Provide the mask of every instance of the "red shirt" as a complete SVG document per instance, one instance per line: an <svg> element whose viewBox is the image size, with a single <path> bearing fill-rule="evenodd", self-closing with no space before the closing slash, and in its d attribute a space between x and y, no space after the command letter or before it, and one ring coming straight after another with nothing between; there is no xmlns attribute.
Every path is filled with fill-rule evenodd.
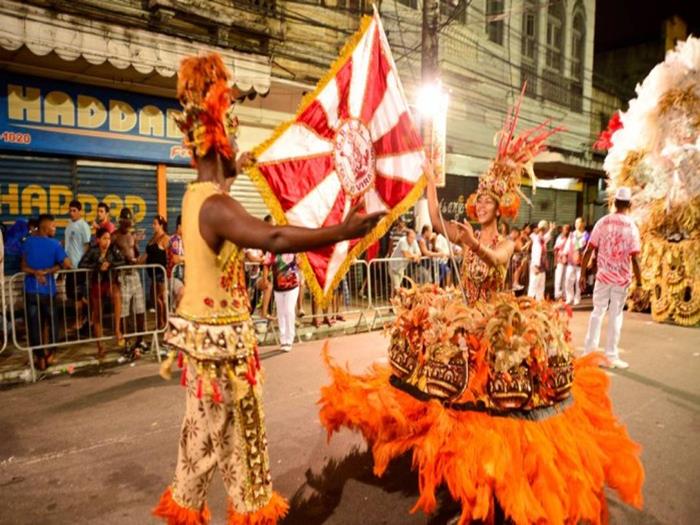
<svg viewBox="0 0 700 525"><path fill-rule="evenodd" d="M104 222L98 225L97 224L97 229L102 228L106 229L110 234L110 235L116 230L116 226L111 222L108 220Z"/></svg>

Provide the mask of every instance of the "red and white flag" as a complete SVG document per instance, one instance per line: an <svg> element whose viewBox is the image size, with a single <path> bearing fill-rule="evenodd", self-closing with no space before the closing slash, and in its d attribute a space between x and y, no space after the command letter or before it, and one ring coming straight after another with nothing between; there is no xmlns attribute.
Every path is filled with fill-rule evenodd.
<svg viewBox="0 0 700 525"><path fill-rule="evenodd" d="M373 242L384 234L398 216L406 211L422 194L425 184L423 173L424 153L421 138L410 114L397 71L379 16L363 18L360 30L348 42L329 72L303 101L295 119L280 126L269 140L254 151L257 161L251 175L277 222L313 228L341 223L354 203L360 203L366 212L386 211L387 215L366 238L346 241L300 255L300 264L316 300L325 306L354 259Z"/></svg>

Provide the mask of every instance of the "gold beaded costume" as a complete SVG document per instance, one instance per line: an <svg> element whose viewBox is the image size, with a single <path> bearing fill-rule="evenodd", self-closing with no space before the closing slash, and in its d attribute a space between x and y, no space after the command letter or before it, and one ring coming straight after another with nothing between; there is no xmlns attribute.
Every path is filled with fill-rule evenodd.
<svg viewBox="0 0 700 525"><path fill-rule="evenodd" d="M249 302L245 285L243 250L230 242L225 242L219 254L214 253L200 234L199 217L202 206L209 197L225 193L218 185L211 182L196 182L189 185L182 203L182 236L186 261L186 286L175 316L171 318L164 340L177 351L178 366L182 369L181 382L186 388L186 408L180 435L177 466L173 481L163 494L154 514L172 525L195 525L208 523L211 518L205 501L214 470L220 471L229 499L228 524L271 525L285 515L288 507L286 501L272 490L262 407L261 379L256 336L249 312ZM181 68L178 88L186 108L182 128L198 158L212 148L229 159L233 154L228 136L233 132L232 119L227 119L230 97L226 71L217 54L205 57L185 59ZM201 99L183 93L183 85L189 78L189 89L196 79ZM171 354L161 373L167 377L175 356Z"/></svg>
<svg viewBox="0 0 700 525"><path fill-rule="evenodd" d="M567 323L570 312L557 303L541 302L503 292L505 268L490 266L467 248L462 266L463 292L429 285L399 291L393 302L397 316L390 328L389 366L375 365L363 375L355 375L333 363L325 351L332 382L322 389L320 417L329 434L344 426L361 432L373 451L375 474L381 476L392 459L410 451L419 479L420 496L413 509L431 513L437 506L436 490L443 484L461 505L460 525L475 521L493 523L501 513L514 523L600 523L608 520L604 485L614 488L625 502L641 507L643 474L638 447L614 416L607 395L608 377L597 366L604 357L593 354L575 361ZM502 214L511 213L520 177L551 132L514 134L517 117L517 106L502 132L498 155L480 182L478 192L487 192L497 200Z"/></svg>

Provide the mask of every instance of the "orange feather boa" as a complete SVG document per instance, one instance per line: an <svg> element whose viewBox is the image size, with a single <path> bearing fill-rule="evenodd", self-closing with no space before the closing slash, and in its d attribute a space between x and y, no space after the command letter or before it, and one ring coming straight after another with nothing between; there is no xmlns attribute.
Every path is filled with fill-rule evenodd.
<svg viewBox="0 0 700 525"><path fill-rule="evenodd" d="M320 419L330 436L342 426L360 431L371 445L377 476L382 476L391 460L409 451L413 452L413 464L418 473L420 496L411 512L418 510L430 513L436 509L436 489L444 482L453 497L462 507L460 525L476 520L492 521L495 497L507 516L517 524L550 523L607 522L607 508L603 490L606 484L617 491L623 500L636 507L641 507L644 472L639 458L640 446L631 440L624 426L615 419L607 393L609 381L604 372L597 367L601 356L591 354L576 361L573 391L574 403L561 413L538 422L491 416L483 413L449 410L437 401L423 402L391 386L388 381L391 372L388 367L376 365L366 374L357 376L331 362L326 345L324 356L333 381L321 390Z"/></svg>

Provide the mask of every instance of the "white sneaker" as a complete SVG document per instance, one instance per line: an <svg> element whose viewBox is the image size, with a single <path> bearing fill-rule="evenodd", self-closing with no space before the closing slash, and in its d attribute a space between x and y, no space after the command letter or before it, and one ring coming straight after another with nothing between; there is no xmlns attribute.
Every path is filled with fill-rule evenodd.
<svg viewBox="0 0 700 525"><path fill-rule="evenodd" d="M608 367L610 368L614 368L623 370L629 368L629 364L625 361L621 359L617 358L617 359L610 360L609 363Z"/></svg>
<svg viewBox="0 0 700 525"><path fill-rule="evenodd" d="M291 352L292 348L292 345L281 345L280 348L281 351L286 352Z"/></svg>

